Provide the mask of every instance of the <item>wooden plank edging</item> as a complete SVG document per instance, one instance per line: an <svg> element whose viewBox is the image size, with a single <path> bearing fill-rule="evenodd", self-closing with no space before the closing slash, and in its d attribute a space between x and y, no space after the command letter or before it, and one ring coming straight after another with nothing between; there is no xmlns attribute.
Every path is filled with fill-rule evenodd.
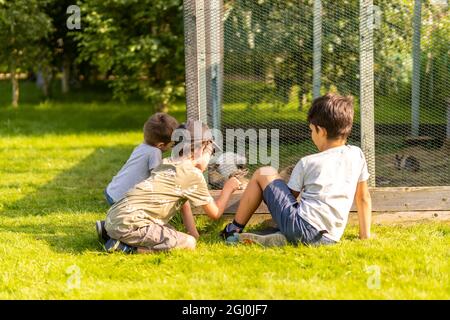
<svg viewBox="0 0 450 320"><path fill-rule="evenodd" d="M392 212L407 212L430 211L450 211L450 186L438 186L436 187L396 187L370 188L372 200L372 211L385 213ZM237 209L243 190L238 190L232 195L225 213L235 213ZM263 202L255 213L269 213L266 206ZM211 190L211 195L216 199L220 194L221 190ZM193 211L196 214L202 214L202 208L194 208ZM357 211L354 203L350 211Z"/></svg>

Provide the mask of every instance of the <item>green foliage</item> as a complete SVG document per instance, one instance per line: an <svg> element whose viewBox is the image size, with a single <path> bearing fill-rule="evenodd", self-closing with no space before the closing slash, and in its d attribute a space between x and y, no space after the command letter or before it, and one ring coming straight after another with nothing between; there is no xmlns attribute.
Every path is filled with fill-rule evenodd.
<svg viewBox="0 0 450 320"><path fill-rule="evenodd" d="M450 99L450 18L450 12L448 8L441 6L427 4L425 14L422 19L422 47L423 53L422 57L421 80L421 104L441 111L446 110L447 100Z"/></svg>
<svg viewBox="0 0 450 320"><path fill-rule="evenodd" d="M43 12L43 7L49 1L43 0L3 0L0 4L0 59L14 64L19 69L23 70L34 67L38 58L42 56L42 49L39 45L40 41L48 35L52 30L51 18Z"/></svg>
<svg viewBox="0 0 450 320"><path fill-rule="evenodd" d="M157 104L160 110L166 108L173 99L183 93L184 73L184 63L183 20L181 0L148 0L144 1L132 0L85 0L79 2L82 12L82 32L73 33L79 42L80 55L78 61L88 61L94 65L109 79L114 93L114 97L124 101L133 94L137 94Z"/></svg>
<svg viewBox="0 0 450 320"><path fill-rule="evenodd" d="M266 88L251 99L250 105L266 103L267 92L273 92L269 98L274 103L288 104L291 87L298 86L298 105L302 107L302 99L311 91L313 55L313 0L290 1L280 1L270 0L252 1L242 0L232 1L225 1L226 14L225 29L225 74L237 80L250 80L264 84ZM374 30L374 54L375 62L374 71L376 96L401 96L406 99L401 103L409 103L410 97L412 65L412 22L414 1L396 0L376 0L374 4L380 19ZM334 89L340 92L359 96L360 41L359 37L360 11L359 2L345 0L338 2L322 1L322 92ZM422 104L432 104L435 111L437 105L442 105L444 98L449 96L448 81L450 64L449 60L450 40L449 22L450 16L448 8L433 5L426 0L423 7L422 46ZM225 100L233 99L226 90Z"/></svg>

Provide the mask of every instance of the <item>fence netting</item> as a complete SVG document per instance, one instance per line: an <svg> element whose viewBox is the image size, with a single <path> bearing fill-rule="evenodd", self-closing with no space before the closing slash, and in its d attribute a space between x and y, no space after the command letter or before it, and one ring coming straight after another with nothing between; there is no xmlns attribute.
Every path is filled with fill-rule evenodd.
<svg viewBox="0 0 450 320"><path fill-rule="evenodd" d="M376 186L434 186L450 184L449 127L450 99L450 16L448 3L444 0L411 1L397 0L359 1L355 0L329 1L307 0L211 0L201 10L186 7L190 1L185 1L185 8L196 14L203 12L207 18L203 21L196 20L196 34L202 36L207 46L193 49L191 43L187 48L187 76L195 74L187 88L191 101L190 111L194 100L200 111L205 106L209 124L225 133L227 129L242 129L246 140L246 156L251 157L251 152L260 154L263 147L251 148L260 138L258 129L268 129L267 154L271 155L270 130L279 129L278 165L280 169L293 165L302 157L317 151L310 138L310 131L306 120L308 110L315 96L331 92L355 96L355 120L349 143L361 147L361 132L374 135L374 149L368 151L374 155L373 169ZM362 128L361 109L373 98L374 120L371 125ZM373 52L373 64L361 60L364 52ZM373 39L365 47L361 36L365 32ZM265 164L258 156L258 162L249 166L253 169ZM366 13L370 18L361 22ZM361 97L365 89L369 96ZM256 137L248 130L256 130Z"/></svg>

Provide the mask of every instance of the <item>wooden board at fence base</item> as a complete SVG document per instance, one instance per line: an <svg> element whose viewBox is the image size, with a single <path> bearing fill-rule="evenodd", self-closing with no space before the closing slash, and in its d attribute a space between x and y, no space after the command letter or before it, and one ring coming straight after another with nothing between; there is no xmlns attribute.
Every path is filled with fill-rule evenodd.
<svg viewBox="0 0 450 320"><path fill-rule="evenodd" d="M442 211L450 212L450 186L440 186L438 187L398 187L376 188L370 188L372 200L372 211L392 215L393 211L397 214L403 214L407 212L418 215L422 211L432 212L430 214ZM236 212L243 190L238 190L233 194L225 211L226 214L232 214ZM266 204L262 203L255 213L262 214L269 214ZM220 190L211 190L212 197L217 198L220 194ZM201 208L194 208L194 214L200 214L203 212ZM353 204L351 211L356 211L355 205Z"/></svg>
<svg viewBox="0 0 450 320"><path fill-rule="evenodd" d="M421 221L450 221L450 211L418 211L414 212L373 212L372 224L383 224L385 225L399 223L405 224L406 223L411 223ZM267 226L275 226L270 214L254 214L248 224L250 225L261 224L261 223ZM349 216L349 225L358 225L357 212L351 212ZM232 221L234 214L226 214L222 217L227 221Z"/></svg>

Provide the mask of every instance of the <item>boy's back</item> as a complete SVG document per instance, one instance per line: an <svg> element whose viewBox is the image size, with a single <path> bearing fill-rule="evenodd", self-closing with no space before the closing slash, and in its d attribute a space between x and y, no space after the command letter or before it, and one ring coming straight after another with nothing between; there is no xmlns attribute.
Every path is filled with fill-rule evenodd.
<svg viewBox="0 0 450 320"><path fill-rule="evenodd" d="M152 170L150 177L139 183L126 193L125 197L110 208L106 222L106 227L109 234L113 237L119 238L131 230L137 229L146 225L151 221L163 225L167 224L184 203L187 199L195 206L202 206L215 200L209 194L205 179L201 171L194 166L190 160L178 161L174 161L170 158L165 158L160 166Z"/></svg>
<svg viewBox="0 0 450 320"><path fill-rule="evenodd" d="M368 179L369 175L366 162L361 149L355 146L345 145L333 148L303 158L298 162L293 171L288 185L290 189L301 192L301 199L299 205L299 214L308 222L318 230L326 230L329 232L324 236L338 242L344 231L348 218L348 214L354 199L357 183Z"/></svg>
<svg viewBox="0 0 450 320"><path fill-rule="evenodd" d="M107 187L106 190L109 196L116 202L121 199L126 192L140 182L149 177L151 170L159 165L162 160L162 154L161 150L153 146L151 146L145 143L140 143L133 151L130 157L125 164L113 179Z"/></svg>
<svg viewBox="0 0 450 320"><path fill-rule="evenodd" d="M173 132L179 125L176 119L165 113L156 113L149 118L144 125L143 131L144 135L144 142L137 146L133 151L130 157L126 163L108 185L105 191L105 195L107 202L111 205L124 197L126 192L132 188L138 183L149 177L151 170L159 165L162 160L162 152L169 150L173 143L171 137Z"/></svg>

